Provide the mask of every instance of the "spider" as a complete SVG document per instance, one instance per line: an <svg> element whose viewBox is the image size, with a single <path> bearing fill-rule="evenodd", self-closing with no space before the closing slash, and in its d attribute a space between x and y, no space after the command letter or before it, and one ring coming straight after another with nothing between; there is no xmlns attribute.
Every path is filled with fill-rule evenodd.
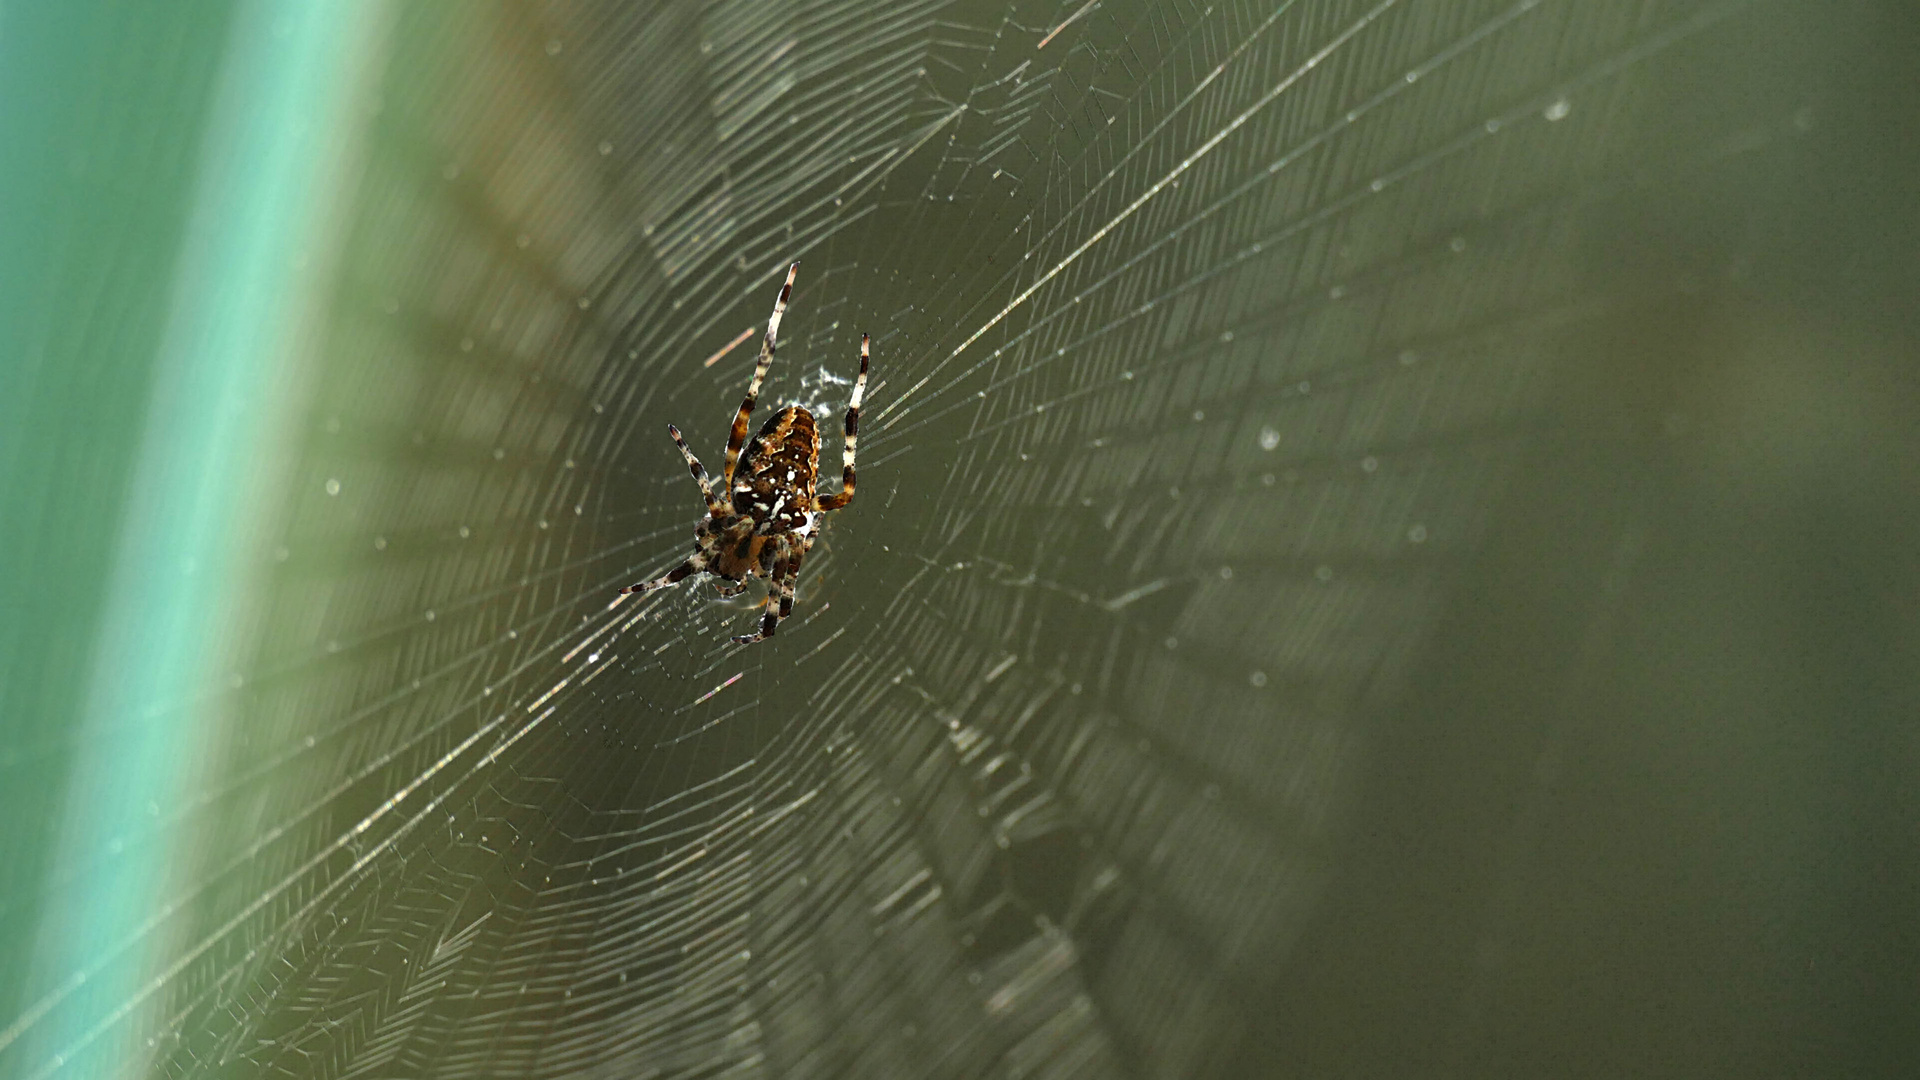
<svg viewBox="0 0 1920 1080"><path fill-rule="evenodd" d="M796 405L778 410L761 428L742 462L741 455L758 392L774 358L777 332L798 270L798 261L791 265L772 312L752 379L732 424L721 485L728 498L719 497L704 468L673 424L667 430L683 455L709 512L694 528L694 551L683 563L660 578L626 587L621 594L651 592L703 571L714 576L721 597L739 595L752 575L766 576L770 585L759 632L730 639L736 644L752 644L774 636L778 623L792 613L795 579L813 542L820 515L847 506L855 494L855 454L859 411L868 373L869 336L862 334L859 369L846 415L842 489L836 494L815 494L820 441L815 419L806 408Z"/></svg>

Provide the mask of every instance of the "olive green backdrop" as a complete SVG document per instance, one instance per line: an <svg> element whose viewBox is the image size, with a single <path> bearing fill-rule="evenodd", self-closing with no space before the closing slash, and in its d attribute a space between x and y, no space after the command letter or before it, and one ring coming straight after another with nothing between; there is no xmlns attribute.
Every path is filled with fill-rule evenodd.
<svg viewBox="0 0 1920 1080"><path fill-rule="evenodd" d="M4 312L0 358L0 1076L1899 1076L1917 1054L1916 514L1914 53L1920 21L1895 3L1372 0L378 4L0 6ZM856 502L829 520L777 639L740 650L758 595L720 601L705 583L616 602L685 554L701 503L663 429L675 422L713 470L753 360L749 345L791 259L803 264L764 404L806 403L834 431L865 331L875 338Z"/></svg>

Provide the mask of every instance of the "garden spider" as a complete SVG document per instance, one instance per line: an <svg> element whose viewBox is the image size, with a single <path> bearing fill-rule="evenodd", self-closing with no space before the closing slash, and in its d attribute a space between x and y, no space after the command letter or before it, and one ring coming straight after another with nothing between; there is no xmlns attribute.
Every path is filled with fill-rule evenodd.
<svg viewBox="0 0 1920 1080"><path fill-rule="evenodd" d="M624 588L622 594L650 592L704 571L721 580L715 584L720 596L737 596L755 574L768 577L769 589L759 632L732 638L734 643L751 644L774 636L778 623L792 613L794 584L821 515L848 505L855 493L855 451L859 411L868 373L869 336L862 334L859 369L846 415L842 490L834 495L817 495L814 489L819 453L819 435L813 415L798 404L781 409L762 426L743 462L739 460L760 387L774 357L777 333L798 270L797 261L791 265L771 315L754 374L732 424L721 485L729 497L724 501L716 494L704 468L673 424L667 426L705 500L709 514L696 525L694 552L683 563L660 578Z"/></svg>

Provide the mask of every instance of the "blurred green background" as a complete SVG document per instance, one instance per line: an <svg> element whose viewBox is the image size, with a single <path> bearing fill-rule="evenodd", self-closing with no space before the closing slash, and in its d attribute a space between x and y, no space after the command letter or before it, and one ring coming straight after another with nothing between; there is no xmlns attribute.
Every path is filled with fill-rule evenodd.
<svg viewBox="0 0 1920 1080"><path fill-rule="evenodd" d="M124 524L163 333L167 325L216 74L233 6L202 5L198 10L106 9L92 5L8 5L0 17L0 78L5 80L4 246L0 362L0 506L6 567L0 625L0 716L6 717L4 811L11 822L4 861L4 950L0 950L0 976L11 1018L27 1008L41 884L61 834L60 804L78 762L76 733L94 680L93 653L110 604L109 582Z"/></svg>
<svg viewBox="0 0 1920 1080"><path fill-rule="evenodd" d="M1920 799L1916 328L1920 17L1895 2L857 3L234 3L0 3L0 919L0 1076L1624 1076L1907 1075L1920 1052ZM610 609L617 587L673 565L699 506L660 427L679 423L712 469L751 357L725 344L760 321L788 260L804 263L768 396L838 415L859 332L876 335L859 501L834 520L780 639L741 653L720 644L751 617L692 588Z"/></svg>

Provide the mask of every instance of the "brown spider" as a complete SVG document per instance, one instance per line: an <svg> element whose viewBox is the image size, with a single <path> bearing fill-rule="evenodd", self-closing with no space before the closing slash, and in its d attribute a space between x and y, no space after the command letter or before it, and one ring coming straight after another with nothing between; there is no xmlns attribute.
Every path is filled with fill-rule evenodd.
<svg viewBox="0 0 1920 1080"><path fill-rule="evenodd" d="M716 577L719 595L733 597L746 589L746 579L759 574L768 578L769 590L759 633L733 637L734 643L749 644L774 636L778 623L792 612L795 579L813 540L820 515L847 506L855 493L855 452L859 411L868 372L869 337L862 334L860 364L845 420L843 486L837 494L817 495L814 489L819 453L819 435L813 415L798 404L781 409L761 427L743 464L739 461L760 387L774 357L777 333L798 270L797 261L790 268L771 315L754 374L731 427L722 482L730 498L723 502L715 493L704 468L674 425L667 426L705 500L709 514L696 525L694 552L682 564L656 580L628 586L621 593L646 593L704 571Z"/></svg>

